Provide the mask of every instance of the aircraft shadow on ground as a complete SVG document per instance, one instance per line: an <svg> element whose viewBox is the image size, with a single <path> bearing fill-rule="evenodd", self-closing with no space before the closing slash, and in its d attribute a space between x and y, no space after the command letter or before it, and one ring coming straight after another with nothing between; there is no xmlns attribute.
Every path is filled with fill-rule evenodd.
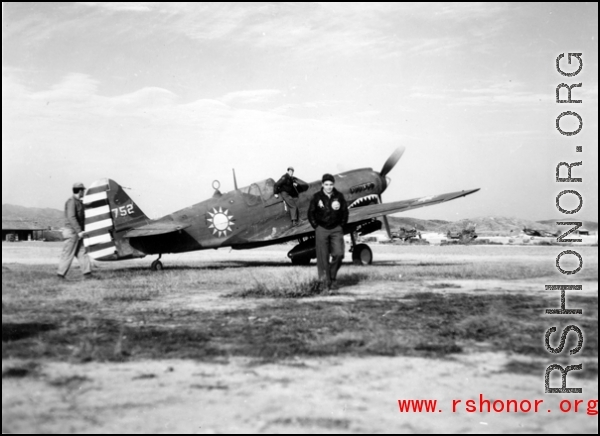
<svg viewBox="0 0 600 436"><path fill-rule="evenodd" d="M228 261L222 263L191 265L169 265L168 263L164 265L164 270L173 271L190 271L213 270L239 269L244 268L261 268L265 267L274 268L282 268L297 267L310 269L311 268L316 269L316 263L314 262L308 265L293 265L289 262L263 261ZM455 266L464 264L459 262L451 263L411 263L399 261L380 261L364 267L366 269L372 267L395 268L404 266L431 267ZM149 267L140 267L136 266L131 268L124 268L118 271L125 271L129 272L138 271L149 271ZM343 267L352 266L349 264L344 264Z"/></svg>

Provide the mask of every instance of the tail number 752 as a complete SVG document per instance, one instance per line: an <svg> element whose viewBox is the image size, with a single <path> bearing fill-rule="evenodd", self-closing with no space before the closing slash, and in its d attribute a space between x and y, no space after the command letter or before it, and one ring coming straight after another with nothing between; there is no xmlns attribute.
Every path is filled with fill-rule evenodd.
<svg viewBox="0 0 600 436"><path fill-rule="evenodd" d="M134 213L134 209L133 204L127 204L129 205L125 205L118 208L113 208L112 211L114 218L123 217Z"/></svg>

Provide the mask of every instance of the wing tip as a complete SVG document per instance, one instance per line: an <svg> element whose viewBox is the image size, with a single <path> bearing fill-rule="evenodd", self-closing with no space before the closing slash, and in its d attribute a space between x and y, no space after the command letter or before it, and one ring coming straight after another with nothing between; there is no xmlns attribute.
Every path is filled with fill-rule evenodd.
<svg viewBox="0 0 600 436"><path fill-rule="evenodd" d="M477 192L481 190L481 188L474 188L476 189L463 190L463 192L465 196Z"/></svg>

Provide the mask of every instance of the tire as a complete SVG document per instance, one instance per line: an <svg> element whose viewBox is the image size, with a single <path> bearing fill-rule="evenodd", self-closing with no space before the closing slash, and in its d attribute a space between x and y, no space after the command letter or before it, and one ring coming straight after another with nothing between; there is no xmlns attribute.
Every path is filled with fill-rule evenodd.
<svg viewBox="0 0 600 436"><path fill-rule="evenodd" d="M354 247L352 254L353 263L356 265L368 265L372 264L373 257L372 252L369 246L365 244L359 244Z"/></svg>
<svg viewBox="0 0 600 436"><path fill-rule="evenodd" d="M154 260L149 268L153 271L162 271L163 269L163 263L158 260Z"/></svg>

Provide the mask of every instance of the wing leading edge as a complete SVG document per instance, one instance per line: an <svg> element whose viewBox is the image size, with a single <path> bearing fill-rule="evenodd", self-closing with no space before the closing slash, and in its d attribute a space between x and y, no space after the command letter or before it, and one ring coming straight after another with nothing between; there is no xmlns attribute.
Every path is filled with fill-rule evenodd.
<svg viewBox="0 0 600 436"><path fill-rule="evenodd" d="M348 224L350 224L375 218L385 215L401 212L442 203L472 194L480 190L480 188L460 191L437 195L414 198L412 199L352 208L349 211L349 215ZM301 224L277 235L276 239L288 238L292 236L305 236L315 231L309 222L303 220Z"/></svg>
<svg viewBox="0 0 600 436"><path fill-rule="evenodd" d="M352 223L394 213L406 211L418 208L442 203L472 194L480 190L480 188L460 191L450 193L416 198L388 203L384 203L353 208L349 210L349 216L348 223Z"/></svg>

